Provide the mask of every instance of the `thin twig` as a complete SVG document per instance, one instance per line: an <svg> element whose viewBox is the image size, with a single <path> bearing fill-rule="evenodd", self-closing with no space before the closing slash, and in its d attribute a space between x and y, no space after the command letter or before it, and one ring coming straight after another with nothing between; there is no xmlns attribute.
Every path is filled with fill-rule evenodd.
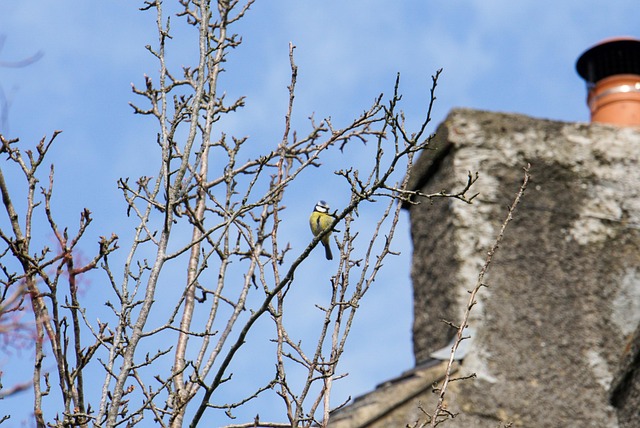
<svg viewBox="0 0 640 428"><path fill-rule="evenodd" d="M528 163L524 170L524 178L522 184L509 209L506 217L502 224L500 231L492 246L489 250L484 264L478 276L477 282L471 292L462 320L458 326L457 334L451 350L450 357L446 368L442 386L439 395L436 407L430 421L431 427L435 427L438 423L438 417L443 411L444 399L448 385L451 380L451 372L456 352L460 344L464 337L463 332L466 327L471 310L476 303L476 296L479 291L484 285L484 277L503 238L505 230L512 219L515 211L522 197L529 182L530 176L529 172L530 166Z"/></svg>

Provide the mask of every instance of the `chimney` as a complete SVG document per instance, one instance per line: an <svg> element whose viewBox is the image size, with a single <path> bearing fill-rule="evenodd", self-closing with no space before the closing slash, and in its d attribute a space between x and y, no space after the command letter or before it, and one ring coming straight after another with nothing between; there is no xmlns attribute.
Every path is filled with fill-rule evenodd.
<svg viewBox="0 0 640 428"><path fill-rule="evenodd" d="M584 52L577 60L576 69L579 75L586 81L588 93L587 100L591 115L591 121L622 126L640 126L640 40L628 37L621 37L604 40Z"/></svg>

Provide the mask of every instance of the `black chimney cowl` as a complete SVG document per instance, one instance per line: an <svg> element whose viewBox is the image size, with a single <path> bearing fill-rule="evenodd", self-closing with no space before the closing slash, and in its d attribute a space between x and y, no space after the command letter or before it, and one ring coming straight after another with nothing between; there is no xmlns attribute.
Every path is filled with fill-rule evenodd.
<svg viewBox="0 0 640 428"><path fill-rule="evenodd" d="M619 38L609 39L599 43L586 51L580 56L576 64L576 69L579 75L586 81L588 86L592 86L601 79L614 75L623 74L635 74L640 75L640 40L628 37L623 37Z"/></svg>

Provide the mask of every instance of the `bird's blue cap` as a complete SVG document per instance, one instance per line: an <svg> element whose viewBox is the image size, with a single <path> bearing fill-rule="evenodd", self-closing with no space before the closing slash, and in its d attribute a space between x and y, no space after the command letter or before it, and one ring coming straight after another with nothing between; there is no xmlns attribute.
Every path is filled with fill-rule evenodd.
<svg viewBox="0 0 640 428"><path fill-rule="evenodd" d="M316 211L323 212L327 213L329 209L329 205L323 200L319 200L321 201L318 201L314 209Z"/></svg>

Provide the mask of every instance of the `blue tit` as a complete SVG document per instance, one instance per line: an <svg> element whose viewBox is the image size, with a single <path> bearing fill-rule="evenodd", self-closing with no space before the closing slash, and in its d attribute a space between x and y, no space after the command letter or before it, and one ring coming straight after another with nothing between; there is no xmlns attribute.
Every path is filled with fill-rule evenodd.
<svg viewBox="0 0 640 428"><path fill-rule="evenodd" d="M329 212L329 206L326 202L321 200L315 206L309 220L311 230L314 236L317 236L332 225L334 218ZM330 247L330 238L331 234L327 233L322 239L321 242L325 249L325 255L327 260L332 260L332 255Z"/></svg>

